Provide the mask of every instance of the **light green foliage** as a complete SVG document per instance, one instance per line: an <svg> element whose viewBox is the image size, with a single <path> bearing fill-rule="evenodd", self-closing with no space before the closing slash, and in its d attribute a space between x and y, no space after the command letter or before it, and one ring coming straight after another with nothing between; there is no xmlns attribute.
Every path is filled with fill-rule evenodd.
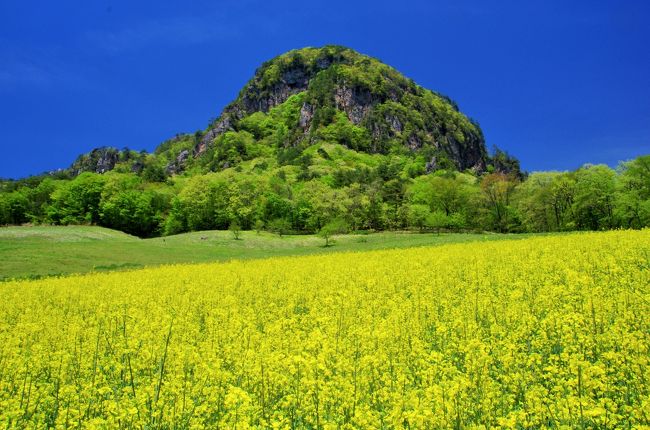
<svg viewBox="0 0 650 430"><path fill-rule="evenodd" d="M576 183L573 207L576 223L576 227L587 230L599 230L611 228L617 224L614 218L614 206L615 200L614 196L616 187L616 173L611 169L604 165L587 165L575 172L575 177Z"/></svg>
<svg viewBox="0 0 650 430"><path fill-rule="evenodd" d="M101 197L106 177L89 173L83 173L71 181L63 183L52 193L51 197L52 203L47 210L47 220L56 224L71 224L98 223L100 220L100 205Z"/></svg>
<svg viewBox="0 0 650 430"><path fill-rule="evenodd" d="M368 131L364 128L353 125L348 118L346 114L337 110L330 124L318 130L314 137L318 140L321 140L327 143L336 143L357 151L367 151L370 147L370 137Z"/></svg>
<svg viewBox="0 0 650 430"><path fill-rule="evenodd" d="M144 237L198 230L226 229L234 219L246 230L253 228L257 219L268 226L271 220L283 218L295 232L317 232L332 219L343 218L353 230L374 229L428 228L422 221L425 206L431 213L439 211L449 218L445 229L454 231L472 229L508 232L530 231L537 232L621 227L642 228L650 223L650 201L643 158L622 164L617 172L604 166L587 166L575 172L538 172L521 181L512 176L496 173L477 177L464 173L441 171L411 178L405 173L410 163L400 156L364 155L337 144L325 144L306 151L296 160L297 165L278 166L270 162L264 170L251 165L241 171L230 169L214 173L176 176L161 183L147 181L145 177L130 173L82 174L72 180L55 180L47 178L0 194L0 224L18 224L26 222L64 224L96 224L118 229Z"/></svg>
<svg viewBox="0 0 650 430"><path fill-rule="evenodd" d="M477 202L479 198L479 190L476 184L476 179L468 174L450 174L417 177L410 186L407 192L408 199L413 203L427 206L431 212L439 211L449 217L455 217L454 228L460 229L468 227L463 220L475 217L477 210Z"/></svg>
<svg viewBox="0 0 650 430"><path fill-rule="evenodd" d="M427 224L427 218L432 214L428 205L418 204L413 204L409 206L408 213L408 221L410 226L417 228L422 231Z"/></svg>
<svg viewBox="0 0 650 430"><path fill-rule="evenodd" d="M518 187L517 200L517 206L525 228L529 231L555 231L564 230L571 227L569 223L575 191L575 181L568 173L554 172L534 172Z"/></svg>
<svg viewBox="0 0 650 430"><path fill-rule="evenodd" d="M330 221L337 218L344 218L346 211L346 194L343 190L332 189L320 181L311 181L304 184L298 195L298 199L306 203L305 206L310 208L309 214L305 221L309 231L317 231Z"/></svg>
<svg viewBox="0 0 650 430"><path fill-rule="evenodd" d="M254 229L258 235L259 235L264 228L265 226L265 222L260 219L255 220Z"/></svg>
<svg viewBox="0 0 650 430"><path fill-rule="evenodd" d="M253 135L246 131L235 132L229 131L216 138L213 145L209 151L200 159L200 163L207 167L210 171L216 171L235 166L245 160L248 160L264 154L263 150L255 142Z"/></svg>
<svg viewBox="0 0 650 430"><path fill-rule="evenodd" d="M230 219L228 211L228 183L215 174L207 174L193 177L189 179L180 193L173 201L171 214L167 221L166 232L170 234L186 231L199 230L206 230L218 228L224 229L228 227Z"/></svg>
<svg viewBox="0 0 650 430"><path fill-rule="evenodd" d="M257 112L245 117L238 122L238 127L250 133L256 139L267 146L279 147L291 142L291 137L290 132L296 129L300 115L300 110L304 101L305 93L303 92L291 96L284 102L273 108L266 114L262 112Z"/></svg>
<svg viewBox="0 0 650 430"><path fill-rule="evenodd" d="M274 130L273 123L264 112L256 112L245 117L239 122L239 126L244 130L250 132L256 139L260 140L272 134Z"/></svg>
<svg viewBox="0 0 650 430"><path fill-rule="evenodd" d="M29 201L25 195L18 191L14 191L6 194L0 194L0 225L13 224L21 224L28 221L26 214L29 206Z"/></svg>
<svg viewBox="0 0 650 430"><path fill-rule="evenodd" d="M243 228L247 230L251 229L255 221L255 217L259 211L258 207L260 203L260 194L264 191L264 187L259 180L251 180L247 178L236 178L234 177L229 179L229 183L227 191L228 199L228 208L227 212L229 219L237 223Z"/></svg>
<svg viewBox="0 0 650 430"><path fill-rule="evenodd" d="M443 229L450 227L451 223L451 219L447 214L440 210L436 210L428 215L425 220L425 224L428 228L432 229L438 233Z"/></svg>

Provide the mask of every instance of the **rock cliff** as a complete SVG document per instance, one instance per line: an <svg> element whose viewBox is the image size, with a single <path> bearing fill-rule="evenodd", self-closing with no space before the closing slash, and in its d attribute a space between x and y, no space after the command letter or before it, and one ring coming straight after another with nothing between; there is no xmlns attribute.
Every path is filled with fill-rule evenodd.
<svg viewBox="0 0 650 430"><path fill-rule="evenodd" d="M445 96L419 86L392 68L375 59L341 46L328 46L321 48L307 48L291 51L263 64L233 102L227 106L194 147L194 157L200 157L213 145L218 137L228 131L239 131L245 128L246 118L258 112L266 113L288 101L291 96L300 95L302 103L294 123L289 123L284 146L309 145L323 138L322 129L341 119L336 113L342 113L351 124L359 129L357 135L359 142L339 142L370 153L387 153L401 147L412 151L429 150L438 161L445 157L460 170L472 169L478 172L485 170L487 155L482 131L478 125L460 112L455 103Z"/></svg>

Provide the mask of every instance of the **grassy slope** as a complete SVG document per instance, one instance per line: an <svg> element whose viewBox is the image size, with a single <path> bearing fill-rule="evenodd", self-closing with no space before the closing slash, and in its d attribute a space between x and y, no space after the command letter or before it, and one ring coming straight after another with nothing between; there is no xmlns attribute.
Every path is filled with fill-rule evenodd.
<svg viewBox="0 0 650 430"><path fill-rule="evenodd" d="M393 248L400 248L451 243L525 237L521 235L475 234L414 234L394 232L387 232L364 235L346 235L336 237L334 246L324 248L322 239L312 236L286 236L282 238L269 233L242 232L241 240L233 240L231 232L225 231L212 231L188 233L164 238L140 239L120 232L98 227L78 226L59 227L40 226L36 227L0 227L0 279L34 277L95 271L114 270L172 263L200 262L310 254L341 251L358 251Z"/></svg>

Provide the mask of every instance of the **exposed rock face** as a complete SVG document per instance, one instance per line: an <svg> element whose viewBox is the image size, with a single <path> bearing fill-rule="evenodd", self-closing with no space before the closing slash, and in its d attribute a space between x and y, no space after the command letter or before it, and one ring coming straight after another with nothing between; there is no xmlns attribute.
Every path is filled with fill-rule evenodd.
<svg viewBox="0 0 650 430"><path fill-rule="evenodd" d="M184 168L186 162L190 155L190 150L182 150L178 155L174 161L169 163L166 167L166 173L170 175L175 174L181 172Z"/></svg>
<svg viewBox="0 0 650 430"><path fill-rule="evenodd" d="M309 127L313 118L314 110L312 105L308 103L304 103L300 111L299 125L303 130L307 130Z"/></svg>
<svg viewBox="0 0 650 430"><path fill-rule="evenodd" d="M132 164L131 168L131 172L139 175L140 174L142 173L145 167L145 164L143 160L137 160Z"/></svg>
<svg viewBox="0 0 650 430"><path fill-rule="evenodd" d="M92 150L90 153L79 156L70 169L71 173L76 176L84 172L103 173L107 172L113 169L119 160L120 152L118 149L110 147L101 147Z"/></svg>
<svg viewBox="0 0 650 430"><path fill-rule="evenodd" d="M272 85L268 86L266 80L265 66L258 70L253 79L245 86L237 100L226 107L220 117L202 138L200 143L195 147L194 156L202 154L215 138L227 131L234 130L233 123L254 112L267 112L272 108L283 103L291 96L306 90L310 80L316 72L331 66L331 60L322 59L316 62L316 70L310 70L306 64L298 63L279 74L278 78ZM306 122L300 127L307 128L310 123Z"/></svg>
<svg viewBox="0 0 650 430"><path fill-rule="evenodd" d="M285 146L303 142L312 142L319 129L333 120L332 112L343 112L353 126L366 130L370 142L367 148L368 152L388 152L393 145L401 145L415 152L428 147L438 152L438 157L447 157L459 170L472 169L478 172L485 170L487 153L483 136L479 127L460 112L450 99L418 86L414 82L377 60L339 46L327 46L323 48L307 48L289 52L263 64L239 94L238 98L230 104L194 147L193 156L199 157L207 151L218 136L228 131L239 131L241 119L256 112L267 112L287 101L291 96L302 93L305 97L289 136L304 135L297 140L285 142Z"/></svg>
<svg viewBox="0 0 650 430"><path fill-rule="evenodd" d="M373 98L373 96L369 90L358 88L351 88L345 85L336 89L334 96L335 104L336 108L345 112L350 120L355 125L359 125L368 115L368 113L371 108L376 102Z"/></svg>
<svg viewBox="0 0 650 430"><path fill-rule="evenodd" d="M209 129L203 136L198 145L196 145L193 152L195 156L199 155L205 152L205 151L210 144L215 138L229 130L234 130L232 123L231 115L235 114L234 109L232 112L226 111L222 114L221 118L216 122L214 126Z"/></svg>
<svg viewBox="0 0 650 430"><path fill-rule="evenodd" d="M437 161L435 156L434 156L425 164L425 168L427 173L430 173L436 170L438 166L437 165Z"/></svg>

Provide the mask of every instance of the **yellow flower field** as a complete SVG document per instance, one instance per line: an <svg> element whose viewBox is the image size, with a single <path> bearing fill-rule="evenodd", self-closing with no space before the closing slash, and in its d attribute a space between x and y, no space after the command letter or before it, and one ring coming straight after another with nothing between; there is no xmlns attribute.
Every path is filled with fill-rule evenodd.
<svg viewBox="0 0 650 430"><path fill-rule="evenodd" d="M650 231L575 234L499 242L211 264L170 266L134 271L0 284L0 428L131 428L144 429L345 428L642 428L650 423Z"/></svg>

